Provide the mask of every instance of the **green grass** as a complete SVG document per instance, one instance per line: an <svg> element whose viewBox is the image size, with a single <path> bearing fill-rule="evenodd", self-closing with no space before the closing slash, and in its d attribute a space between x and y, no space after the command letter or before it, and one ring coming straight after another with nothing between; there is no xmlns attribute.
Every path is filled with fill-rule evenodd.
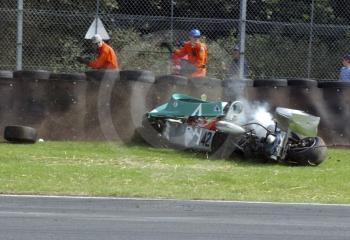
<svg viewBox="0 0 350 240"><path fill-rule="evenodd" d="M330 149L328 159L318 167L294 167L277 164L263 164L250 161L236 160L208 160L202 154L186 152L180 152L168 149L159 149L143 146L125 146L114 143L92 142L85 143L79 142L46 142L30 145L8 144L4 143L0 144L0 193L24 194L81 195L104 196L203 199L299 202L342 203L350 203L350 163L349 150L337 149Z"/></svg>

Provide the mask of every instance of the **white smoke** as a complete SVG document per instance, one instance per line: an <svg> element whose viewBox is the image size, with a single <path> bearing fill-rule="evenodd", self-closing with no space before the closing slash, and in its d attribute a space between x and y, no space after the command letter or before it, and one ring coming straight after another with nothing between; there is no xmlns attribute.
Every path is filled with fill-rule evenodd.
<svg viewBox="0 0 350 240"><path fill-rule="evenodd" d="M226 97L232 100L237 100L243 103L243 112L237 119L237 123L241 125L252 123L258 123L267 128L268 126L275 125L275 123L273 120L273 116L270 112L271 110L269 104L266 102L261 102L255 101L253 102L249 101L242 96L244 92L248 82L236 79L227 79L226 82L225 93L225 97ZM254 130L258 137L263 137L266 135L266 131L263 127L253 124L246 127Z"/></svg>
<svg viewBox="0 0 350 240"><path fill-rule="evenodd" d="M269 112L270 108L269 104L265 102L250 102L245 99L238 100L242 102L244 107L243 114L239 117L238 122L243 125L245 124L254 123L258 123L267 128L267 127L275 124L273 120L273 115ZM249 129L253 129L258 137L264 137L266 134L266 130L262 127L256 124L252 124L247 126Z"/></svg>
<svg viewBox="0 0 350 240"><path fill-rule="evenodd" d="M271 113L269 113L266 107L262 105L260 106L258 105L252 117L253 117L253 122L256 122L262 125L267 128L268 126L273 125L274 125L273 117ZM262 137L266 135L266 131L265 129L261 127L256 125L252 125L257 135L257 136Z"/></svg>

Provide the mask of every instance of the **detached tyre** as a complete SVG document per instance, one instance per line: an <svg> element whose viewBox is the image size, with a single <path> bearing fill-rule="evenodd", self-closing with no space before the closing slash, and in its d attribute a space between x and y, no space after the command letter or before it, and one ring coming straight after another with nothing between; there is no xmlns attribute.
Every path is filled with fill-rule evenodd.
<svg viewBox="0 0 350 240"><path fill-rule="evenodd" d="M303 143L295 147L290 148L287 154L286 159L286 163L303 166L316 166L323 162L325 160L327 153L327 148L325 145L325 143L322 138L318 137L308 137L303 139L299 142Z"/></svg>
<svg viewBox="0 0 350 240"><path fill-rule="evenodd" d="M14 143L35 143L37 139L37 133L36 129L30 127L24 126L6 126L4 132L4 138L8 141Z"/></svg>

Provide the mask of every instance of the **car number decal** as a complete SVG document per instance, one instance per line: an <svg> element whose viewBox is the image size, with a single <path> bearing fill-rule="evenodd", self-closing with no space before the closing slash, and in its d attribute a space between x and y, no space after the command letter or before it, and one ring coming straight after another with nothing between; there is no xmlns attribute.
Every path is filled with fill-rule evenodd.
<svg viewBox="0 0 350 240"><path fill-rule="evenodd" d="M208 147L210 147L211 140L213 136L213 133L211 132L206 132L203 136L200 142L203 146Z"/></svg>

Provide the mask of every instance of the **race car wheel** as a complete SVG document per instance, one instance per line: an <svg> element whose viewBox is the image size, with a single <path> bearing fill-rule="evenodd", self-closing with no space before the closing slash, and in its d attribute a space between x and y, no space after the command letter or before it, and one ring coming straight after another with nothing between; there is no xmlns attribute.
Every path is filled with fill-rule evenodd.
<svg viewBox="0 0 350 240"><path fill-rule="evenodd" d="M326 157L327 153L327 148L322 138L318 137L308 137L301 140L299 141L302 143L297 145L299 146L292 147L288 150L285 162L293 165L308 166L316 166L323 162Z"/></svg>
<svg viewBox="0 0 350 240"><path fill-rule="evenodd" d="M152 121L154 120L147 118L145 115L142 121L141 127L136 128L134 134L132 138L132 142L137 143L144 143L151 146L156 147L162 148L163 147L169 147L169 142L161 136L162 126L157 123L157 121Z"/></svg>
<svg viewBox="0 0 350 240"><path fill-rule="evenodd" d="M212 145L211 158L218 159L228 159L231 157L235 150L235 144L237 139L233 136L226 133L218 132L216 132L214 136L212 141Z"/></svg>
<svg viewBox="0 0 350 240"><path fill-rule="evenodd" d="M4 132L4 138L8 141L14 143L35 143L37 139L37 133L36 129L30 127L24 126L6 126Z"/></svg>

